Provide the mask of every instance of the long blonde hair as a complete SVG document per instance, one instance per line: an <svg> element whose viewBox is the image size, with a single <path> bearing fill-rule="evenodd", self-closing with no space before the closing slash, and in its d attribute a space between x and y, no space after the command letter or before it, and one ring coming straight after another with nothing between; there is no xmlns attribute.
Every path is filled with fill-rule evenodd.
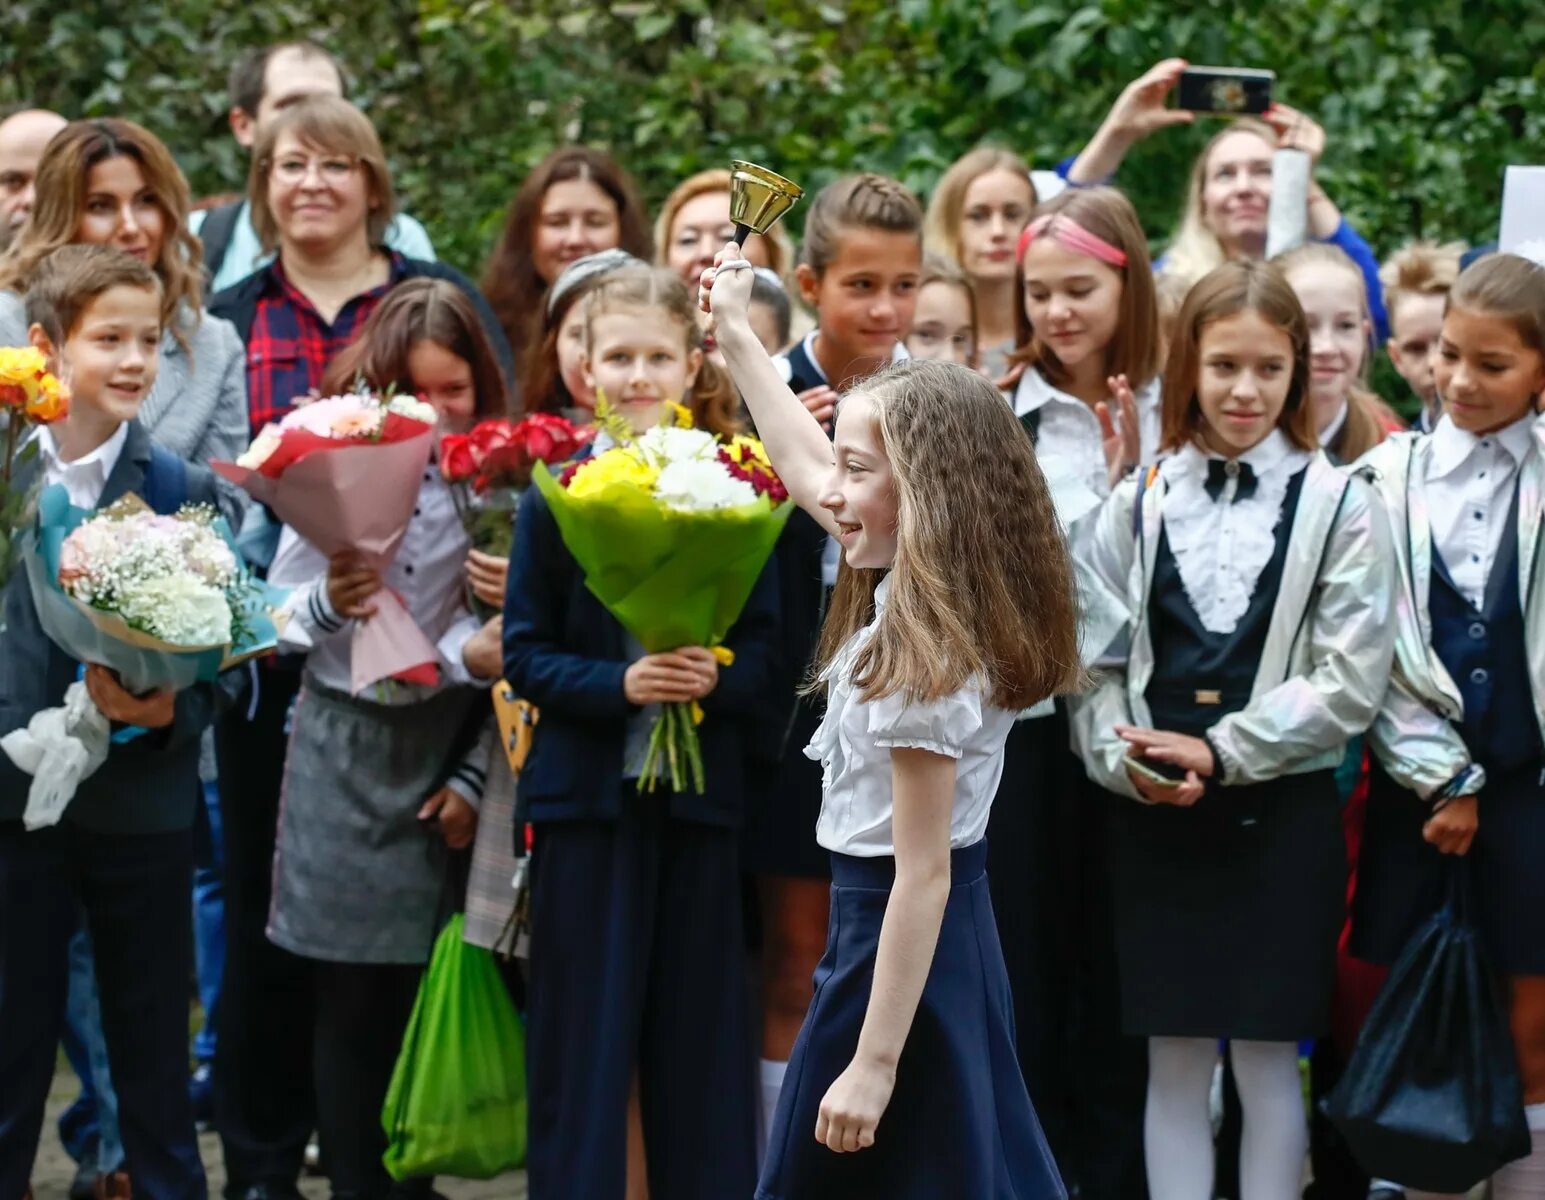
<svg viewBox="0 0 1545 1200"><path fill-rule="evenodd" d="M1387 436L1388 426L1401 424L1397 418L1370 388L1367 377L1375 354L1371 332L1364 337L1364 354L1354 382L1346 397L1347 410L1343 425L1327 448L1333 450L1334 457L1345 463L1355 462ZM1307 242L1271 260L1288 278L1295 269L1310 267L1327 267L1343 271L1356 283L1361 317L1365 329L1371 330L1371 314L1366 285L1362 272L1346 253L1336 246L1327 243Z"/></svg>
<svg viewBox="0 0 1545 1200"><path fill-rule="evenodd" d="M1029 443L999 392L982 375L956 364L914 360L889 366L848 392L844 404L861 394L872 402L881 445L890 462L897 499L897 546L885 612L853 663L852 680L867 701L898 693L910 702L927 702L955 693L976 677L994 706L1022 709L1052 695L1078 689L1083 679L1077 640L1077 604L1070 561L1047 485ZM821 638L814 670L819 676L853 635L874 619L876 589L885 571L850 568L843 562Z"/></svg>
<svg viewBox="0 0 1545 1200"><path fill-rule="evenodd" d="M189 333L201 316L202 243L188 230L189 188L169 150L155 135L135 123L118 117L72 121L49 142L36 173L36 203L18 238L0 264L0 288L25 293L40 263L57 249L77 242L92 167L120 156L134 160L166 222L160 253L153 267L161 283L163 324L186 353Z"/></svg>
<svg viewBox="0 0 1545 1200"><path fill-rule="evenodd" d="M1206 224L1203 200L1209 160L1220 142L1232 134L1243 132L1255 134L1274 150L1278 144L1277 133L1265 122L1249 117L1235 119L1209 140L1193 163L1188 181L1184 207L1179 225L1164 257L1163 271L1193 283L1229 259L1218 235Z"/></svg>
<svg viewBox="0 0 1545 1200"><path fill-rule="evenodd" d="M1027 164L1022 157L1007 149L993 146L982 146L970 151L954 162L941 177L930 198L926 213L924 232L925 250L958 261L961 257L961 228L966 194L974 180L994 171L1005 170L1024 178L1031 194L1027 217L1039 200Z"/></svg>

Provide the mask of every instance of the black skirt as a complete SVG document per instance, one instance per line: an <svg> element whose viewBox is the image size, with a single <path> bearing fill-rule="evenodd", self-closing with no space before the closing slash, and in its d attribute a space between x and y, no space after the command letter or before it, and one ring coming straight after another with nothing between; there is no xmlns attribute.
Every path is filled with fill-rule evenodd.
<svg viewBox="0 0 1545 1200"><path fill-rule="evenodd" d="M1477 834L1470 850L1473 910L1481 937L1494 969L1505 975L1545 974L1545 774L1545 764L1535 762L1506 773L1491 774L1479 797ZM1429 806L1389 777L1375 759L1372 766L1367 820L1360 854L1351 943L1353 955L1377 963L1392 963L1421 923L1441 906L1445 899L1447 858L1422 839Z"/></svg>
<svg viewBox="0 0 1545 1200"><path fill-rule="evenodd" d="M1212 787L1194 807L1148 806L1107 793L1116 931L1124 1028L1133 1035L1287 1041L1316 1036L1328 1028L1338 937L1344 918L1346 859L1333 771L1318 771L1241 787Z"/></svg>

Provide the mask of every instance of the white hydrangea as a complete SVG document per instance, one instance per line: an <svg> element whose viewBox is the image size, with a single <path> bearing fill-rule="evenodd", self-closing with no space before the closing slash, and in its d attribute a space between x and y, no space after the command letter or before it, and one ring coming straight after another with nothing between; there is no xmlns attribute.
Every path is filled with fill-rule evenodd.
<svg viewBox="0 0 1545 1200"><path fill-rule="evenodd" d="M718 453L719 441L713 434L702 430L661 425L650 429L638 439L636 445L643 451L651 465L662 467L672 463L700 460L713 460Z"/></svg>
<svg viewBox="0 0 1545 1200"><path fill-rule="evenodd" d="M231 608L225 592L188 573L173 573L157 577L136 580L119 592L117 610L127 623L167 642L183 646L213 646L230 642L232 635Z"/></svg>
<svg viewBox="0 0 1545 1200"><path fill-rule="evenodd" d="M438 414L432 405L411 395L396 395L391 398L386 406L388 411L401 415L432 426L438 422Z"/></svg>
<svg viewBox="0 0 1545 1200"><path fill-rule="evenodd" d="M667 507L680 511L705 511L739 506L753 503L758 496L751 483L732 477L720 462L713 458L669 462L661 471L654 488L657 499Z"/></svg>

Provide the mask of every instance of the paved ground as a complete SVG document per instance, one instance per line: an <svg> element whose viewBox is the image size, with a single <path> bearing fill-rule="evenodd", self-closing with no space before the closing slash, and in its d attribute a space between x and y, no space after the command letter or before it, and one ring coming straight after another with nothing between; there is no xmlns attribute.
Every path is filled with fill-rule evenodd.
<svg viewBox="0 0 1545 1200"><path fill-rule="evenodd" d="M73 1075L65 1067L55 1078L46 1124L33 1175L35 1200L66 1200L69 1185L75 1174L75 1164L62 1150L55 1131L57 1115L73 1100L77 1086ZM525 1200L526 1190L523 1172L488 1181L438 1180L435 1188L450 1200ZM217 1199L225 1182L218 1138L210 1134L200 1138L200 1146L209 1179L210 1195ZM325 1179L305 1179L300 1186L308 1200L327 1200L328 1190Z"/></svg>

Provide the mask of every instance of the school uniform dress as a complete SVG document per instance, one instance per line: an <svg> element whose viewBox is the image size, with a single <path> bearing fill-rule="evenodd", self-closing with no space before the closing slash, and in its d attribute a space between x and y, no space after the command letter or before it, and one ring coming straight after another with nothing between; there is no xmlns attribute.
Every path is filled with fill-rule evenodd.
<svg viewBox="0 0 1545 1200"><path fill-rule="evenodd" d="M1112 588L1125 587L1133 615L1125 661L1114 657L1095 692L1076 702L1075 733L1091 778L1130 801L1108 810L1123 1020L1128 1031L1145 1036L1291 1041L1323 1032L1328 1021L1337 939L1344 913L1345 861L1334 772L1349 741L1372 720L1388 678L1393 649L1389 623L1394 583L1384 516L1366 485L1337 471L1323 455L1294 449L1279 430L1237 460L1210 458L1194 443L1120 488L1103 513L1092 547L1093 565ZM1122 765L1130 750L1113 731L1117 722L1205 737L1218 764L1202 798L1191 808L1142 804Z"/></svg>
<svg viewBox="0 0 1545 1200"><path fill-rule="evenodd" d="M121 1139L136 1191L159 1199L198 1200L207 1192L188 1094L187 988L191 973L192 824L199 793L199 738L214 715L215 687L196 684L176 696L173 724L112 746L104 764L82 783L58 825L28 833L21 821L31 780L0 753L0 1196L19 1197L27 1192L65 1016L69 946L83 908L101 992L101 1018L118 1098ZM59 459L48 429L39 434L40 452L22 472L41 471L44 483L63 483L77 506L99 509L132 492L160 513L173 513L186 501L214 504L217 495L212 477L157 448L138 422L128 422L99 451L68 464ZM36 711L59 705L80 667L48 638L38 621L25 571L17 570L6 588L0 631L0 735L24 727Z"/></svg>
<svg viewBox="0 0 1545 1200"><path fill-rule="evenodd" d="M351 641L355 625L333 611L326 595L327 558L287 527L268 579L291 591L284 648L307 653L301 687L291 718L281 791L268 937L277 947L311 961L316 980L315 1053L319 1129L335 1196L373 1196L389 1185L380 1157L386 1146L379 1115L421 974L449 905L446 894L450 854L439 832L417 819L422 804L446 785L477 807L496 742L487 690L470 679L461 650L481 623L465 607L462 572L468 545L448 487L432 466L425 471L416 508L395 559L382 576L438 650L438 684L385 680L351 693Z"/></svg>
<svg viewBox="0 0 1545 1200"><path fill-rule="evenodd" d="M769 1139L757 1200L811 1200L822 1197L1062 1197L1065 1193L1016 1061L1011 999L987 879L985 833L1013 714L993 707L976 683L931 704L907 704L898 696L864 702L851 682L852 663L884 612L889 577L876 590L874 621L854 636L825 673L829 705L807 755L822 762L824 795L817 836L832 855L833 888L827 949L815 976L815 996L795 1045ZM951 826L951 889L926 984L897 1067L896 1086L871 1148L837 1155L813 1139L821 1099L853 1058L870 997L879 935L895 874L890 749L921 748L958 760Z"/></svg>
<svg viewBox="0 0 1545 1200"><path fill-rule="evenodd" d="M1445 415L1430 436L1400 435L1371 452L1359 466L1373 479L1391 514L1402 585L1395 679L1370 736L1376 759L1361 857L1353 931L1353 952L1377 962L1393 961L1422 921L1441 906L1454 860L1423 841L1421 831L1436 798L1478 794L1478 828L1468 859L1476 921L1495 970L1507 974L1545 974L1545 871L1540 870L1539 849L1545 840L1545 583L1539 577L1545 425L1532 417L1480 437L1460 429Z"/></svg>
<svg viewBox="0 0 1545 1200"><path fill-rule="evenodd" d="M1099 814L1111 800L1087 780L1081 763L1071 751L1066 704L1048 700L1020 715L1007 741L1003 775L988 831L992 894L1014 997L1019 1056L1028 1088L1064 1175L1092 1200L1122 1200L1143 1187L1141 1124L1147 1077L1146 1047L1121 1033L1117 1006L1107 847ZM1085 570L1084 545L1098 521L1098 509L1111 490L1098 420L1089 405L1053 385L1034 367L1022 374L1010 401L1033 443L1066 536L1081 599L1080 641L1085 661L1094 661L1123 626L1126 608ZM1136 393L1142 461L1156 458L1160 436L1158 379Z"/></svg>
<svg viewBox="0 0 1545 1200"><path fill-rule="evenodd" d="M532 489L518 511L504 618L505 678L542 712L520 780L521 800L533 828L527 1058L530 1128L527 1170L532 1200L616 1200L625 1188L628 1095L638 1078L651 1194L676 1200L712 1200L751 1193L755 1169L754 1043L751 1035L740 886L740 835L747 799L747 755L757 728L769 719L767 696L777 649L777 565L765 569L725 643L736 655L702 705L706 718L699 727L706 791L641 793L636 783L655 711L630 704L623 689L626 670L644 652L589 591L542 495Z"/></svg>

